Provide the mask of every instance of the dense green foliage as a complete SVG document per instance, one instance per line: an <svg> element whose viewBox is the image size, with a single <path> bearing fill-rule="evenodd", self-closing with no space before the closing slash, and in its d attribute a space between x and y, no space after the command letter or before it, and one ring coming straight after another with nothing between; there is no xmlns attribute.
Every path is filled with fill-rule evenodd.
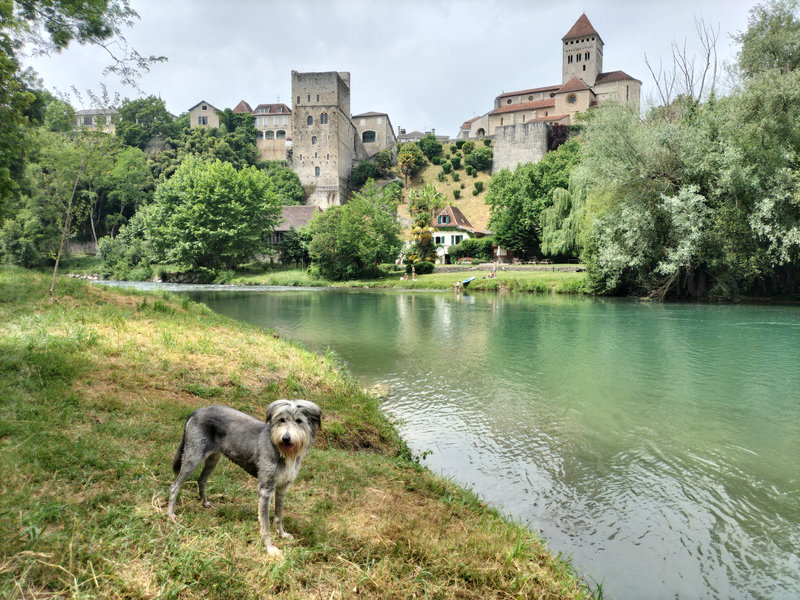
<svg viewBox="0 0 800 600"><path fill-rule="evenodd" d="M454 261L461 258L470 258L487 262L492 260L492 248L496 241L491 237L484 237L482 238L468 238L449 248L449 254Z"/></svg>
<svg viewBox="0 0 800 600"><path fill-rule="evenodd" d="M478 171L485 171L490 169L492 164L493 152L491 148L486 146L476 148L468 154L465 153L464 162L465 166L469 166Z"/></svg>
<svg viewBox="0 0 800 600"><path fill-rule="evenodd" d="M352 171L350 179L351 185L355 187L361 187L366 183L368 179L376 179L380 174L378 166L373 161L363 161Z"/></svg>
<svg viewBox="0 0 800 600"><path fill-rule="evenodd" d="M578 141L571 141L561 146L558 150L549 153L539 162L520 165L512 172L506 168L493 176L488 189L486 200L491 212L489 227L495 234L496 243L505 248L526 257L534 256L540 254L540 214L550 204L553 190L567 186L570 172L578 162L580 147ZM473 156L480 152L480 148L472 152L469 156Z"/></svg>
<svg viewBox="0 0 800 600"><path fill-rule="evenodd" d="M145 150L152 144L159 141L163 144L180 133L179 125L167 110L164 101L153 96L145 98L124 101L119 109L119 116L116 126L116 134L124 144Z"/></svg>
<svg viewBox="0 0 800 600"><path fill-rule="evenodd" d="M424 155L430 160L442 154L442 144L436 139L435 134L429 133L418 142L419 147Z"/></svg>
<svg viewBox="0 0 800 600"><path fill-rule="evenodd" d="M310 225L312 236L308 249L314 271L325 278L333 280L346 280L376 274L380 263L394 261L402 245L399 235L399 226L396 219L397 203L396 195L376 186L374 181L368 181L361 191L354 194L345 206L334 206L315 216Z"/></svg>

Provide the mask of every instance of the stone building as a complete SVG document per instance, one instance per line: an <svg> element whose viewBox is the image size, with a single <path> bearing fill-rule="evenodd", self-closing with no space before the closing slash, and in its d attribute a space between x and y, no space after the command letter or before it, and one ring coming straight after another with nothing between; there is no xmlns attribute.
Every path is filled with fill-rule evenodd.
<svg viewBox="0 0 800 600"><path fill-rule="evenodd" d="M255 118L256 136L256 142L263 160L287 160L287 152L292 144L292 111L286 104L276 103L272 104L259 104L252 112Z"/></svg>
<svg viewBox="0 0 800 600"><path fill-rule="evenodd" d="M76 120L76 128L94 131L100 131L111 134L115 134L115 125L119 115L118 111L111 109L86 109L84 110L79 110L75 112Z"/></svg>
<svg viewBox="0 0 800 600"><path fill-rule="evenodd" d="M370 159L381 150L395 146L397 139L390 120L388 114L379 112L369 112L352 116L352 120L357 132L358 140L356 144L358 159L363 160Z"/></svg>
<svg viewBox="0 0 800 600"><path fill-rule="evenodd" d="M190 121L190 128L203 127L208 127L210 128L219 127L220 122L219 117L219 110L206 101L201 101L188 110Z"/></svg>
<svg viewBox="0 0 800 600"><path fill-rule="evenodd" d="M350 74L346 72L332 72L300 73L292 70L291 81L293 108L292 118L293 144L293 156L292 165L302 184L310 191L307 202L323 209L345 203L349 177L356 155L356 129L350 117Z"/></svg>
<svg viewBox="0 0 800 600"><path fill-rule="evenodd" d="M583 13L561 41L562 73L561 84L504 93L495 98L494 108L486 114L467 121L461 126L458 138L477 138L496 135L498 128L538 122L572 124L575 115L607 101L616 101L639 109L641 82L621 71L603 72L603 40Z"/></svg>

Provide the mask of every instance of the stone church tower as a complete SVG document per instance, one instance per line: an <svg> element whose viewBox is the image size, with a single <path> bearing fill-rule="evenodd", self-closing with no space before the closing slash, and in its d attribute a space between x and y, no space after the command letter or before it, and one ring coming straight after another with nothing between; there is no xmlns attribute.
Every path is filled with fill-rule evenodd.
<svg viewBox="0 0 800 600"><path fill-rule="evenodd" d="M603 42L584 12L562 39L563 44L562 51L562 84L565 84L574 77L581 79L587 86L594 86L598 77L603 71Z"/></svg>

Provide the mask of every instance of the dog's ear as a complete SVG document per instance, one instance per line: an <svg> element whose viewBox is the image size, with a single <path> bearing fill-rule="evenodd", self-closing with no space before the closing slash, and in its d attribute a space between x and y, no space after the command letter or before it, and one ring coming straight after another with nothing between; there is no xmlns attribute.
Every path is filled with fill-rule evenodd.
<svg viewBox="0 0 800 600"><path fill-rule="evenodd" d="M319 406L312 401L302 400L296 400L295 403L297 406L316 427L321 429L321 422L322 412Z"/></svg>
<svg viewBox="0 0 800 600"><path fill-rule="evenodd" d="M278 399L270 404L267 410L266 419L266 423L270 423L273 417L279 412L291 404L289 400L283 399Z"/></svg>

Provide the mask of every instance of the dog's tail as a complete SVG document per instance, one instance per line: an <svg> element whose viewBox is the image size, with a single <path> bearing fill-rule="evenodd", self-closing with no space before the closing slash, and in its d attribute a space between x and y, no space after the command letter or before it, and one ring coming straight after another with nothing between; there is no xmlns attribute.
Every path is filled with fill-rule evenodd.
<svg viewBox="0 0 800 600"><path fill-rule="evenodd" d="M173 460L172 468L174 473L177 475L181 471L183 453L186 439L186 427L185 425L182 438L180 443L174 455Z"/></svg>

